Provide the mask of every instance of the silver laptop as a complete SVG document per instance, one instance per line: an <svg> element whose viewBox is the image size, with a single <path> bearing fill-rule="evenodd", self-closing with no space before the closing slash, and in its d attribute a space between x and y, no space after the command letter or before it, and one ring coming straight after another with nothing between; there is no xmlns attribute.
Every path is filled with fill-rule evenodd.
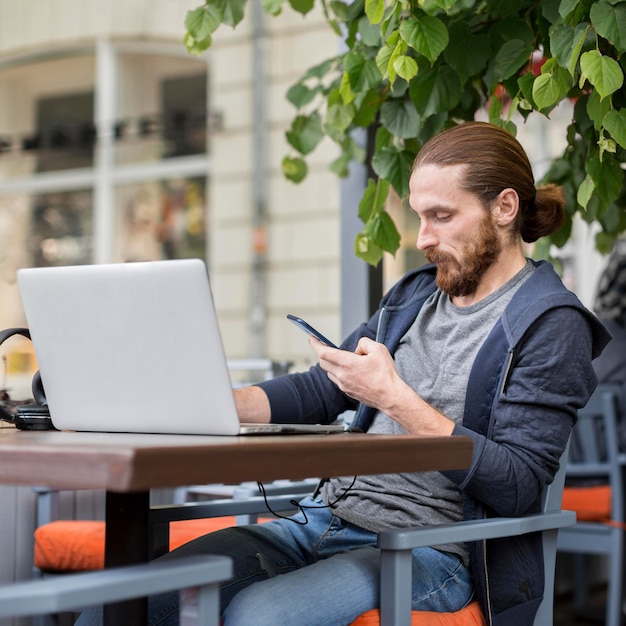
<svg viewBox="0 0 626 626"><path fill-rule="evenodd" d="M205 263L198 259L182 260L22 269L18 271L18 283L53 423L57 429L83 431L222 435L343 431L343 425L240 425L237 415Z"/></svg>

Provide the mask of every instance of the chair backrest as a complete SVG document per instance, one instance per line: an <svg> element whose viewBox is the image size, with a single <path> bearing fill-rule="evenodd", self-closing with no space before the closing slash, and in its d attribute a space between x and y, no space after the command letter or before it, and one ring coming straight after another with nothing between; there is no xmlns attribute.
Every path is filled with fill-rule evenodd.
<svg viewBox="0 0 626 626"><path fill-rule="evenodd" d="M591 486L595 484L609 484L611 488L611 516L616 521L623 522L623 483L617 427L619 419L620 395L621 391L618 384L603 384L598 386L585 407L578 412L578 420L573 430L567 468L567 484L582 486Z"/></svg>

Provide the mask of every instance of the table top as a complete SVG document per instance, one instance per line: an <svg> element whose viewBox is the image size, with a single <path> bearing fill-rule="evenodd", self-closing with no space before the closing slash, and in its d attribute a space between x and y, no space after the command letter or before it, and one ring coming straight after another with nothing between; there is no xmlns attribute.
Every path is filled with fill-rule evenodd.
<svg viewBox="0 0 626 626"><path fill-rule="evenodd" d="M172 487L193 484L226 483L235 484L245 481L270 481L280 479L302 479L312 477L459 469L470 467L472 452L472 440L462 436L442 437L348 433L328 435L216 436L35 431L21 431L11 428L0 428L0 484L45 485L52 488L79 489L104 489L115 492L142 491L159 487Z"/></svg>

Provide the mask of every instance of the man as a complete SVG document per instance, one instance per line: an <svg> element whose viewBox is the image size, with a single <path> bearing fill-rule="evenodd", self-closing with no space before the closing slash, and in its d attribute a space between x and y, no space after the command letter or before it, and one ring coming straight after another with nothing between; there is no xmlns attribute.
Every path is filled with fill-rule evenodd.
<svg viewBox="0 0 626 626"><path fill-rule="evenodd" d="M378 555L375 533L384 528L417 526L492 515L516 515L538 511L542 490L552 480L579 409L597 385L591 362L609 340L606 331L561 282L549 264L527 261L521 244L554 232L563 222L564 204L561 189L550 185L536 190L528 158L517 141L505 131L485 123L467 123L443 132L425 145L415 161L410 181L410 204L421 220L417 246L432 264L409 273L384 297L379 310L335 350L311 338L309 342L320 362L310 369L234 392L241 421L330 423L346 409L359 407L351 427L368 432L471 436L475 448L469 470L330 478L315 496L301 501L301 511L291 519L231 529L205 536L168 555L208 552L227 554L235 558L235 576L222 589L223 626L347 625L363 612L378 606ZM543 591L541 546L536 536L491 541L487 546L450 544L413 551L413 607L418 610L451 611L461 609L477 594L493 625L531 625ZM177 613L175 596L154 598L150 607L152 623L165 624Z"/></svg>

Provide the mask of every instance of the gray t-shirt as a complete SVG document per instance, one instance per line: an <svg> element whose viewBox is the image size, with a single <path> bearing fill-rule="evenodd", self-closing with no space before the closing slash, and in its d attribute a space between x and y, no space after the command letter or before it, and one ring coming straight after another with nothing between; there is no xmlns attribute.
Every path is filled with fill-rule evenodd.
<svg viewBox="0 0 626 626"><path fill-rule="evenodd" d="M402 339L394 356L396 367L401 377L426 401L452 420L460 424L463 418L467 382L477 353L516 291L535 269L529 260L523 269L498 290L474 305L463 307L454 306L446 294L438 290L425 302L415 321ZM322 492L324 502L331 505L335 514L347 521L374 532L390 528L400 528L454 522L462 519L461 495L458 487L439 472L422 472L363 476L358 476L350 489L354 477L334 478L324 485ZM367 432L402 434L406 432L399 424L379 411ZM466 561L465 547L458 545L446 545L439 548L459 554Z"/></svg>

